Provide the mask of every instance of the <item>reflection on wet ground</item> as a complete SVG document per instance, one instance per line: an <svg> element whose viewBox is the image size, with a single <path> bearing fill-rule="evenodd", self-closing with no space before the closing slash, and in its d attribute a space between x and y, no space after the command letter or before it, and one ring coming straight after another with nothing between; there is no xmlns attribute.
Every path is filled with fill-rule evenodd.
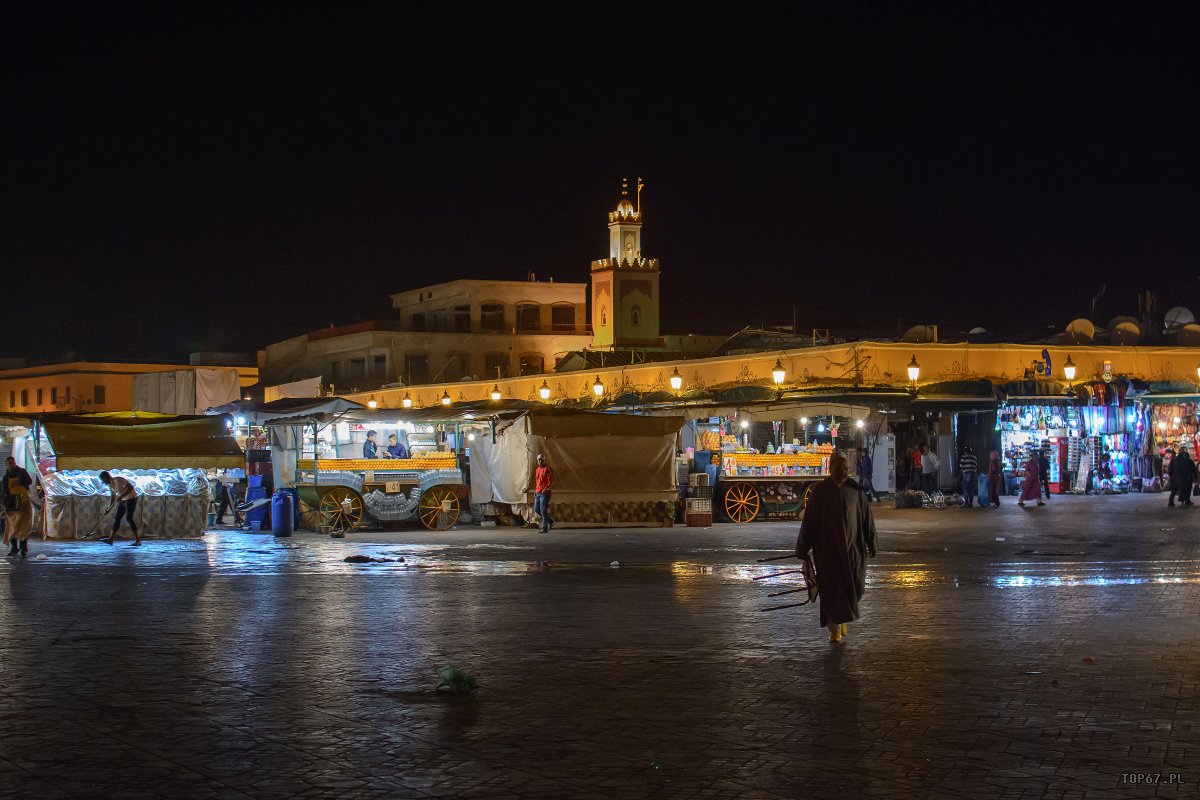
<svg viewBox="0 0 1200 800"><path fill-rule="evenodd" d="M134 551L126 542L111 546L93 542L50 542L39 548L48 558L25 563L45 569L87 569L136 566L140 572L205 570L214 575L329 574L411 576L426 574L485 576L520 576L550 572L579 572L617 569L639 573L669 573L674 576L790 587L802 585L802 577L791 559L759 564L755 557L770 551L746 547L688 548L678 556L657 561L547 561L535 557L537 548L530 544L386 544L274 538L259 534L219 533L196 540L156 541ZM1029 555L1029 561L986 561L971 565L876 560L868 568L868 586L879 589L977 585L1006 589L1083 586L1111 586L1159 583L1200 584L1200 559L1165 559L1136 561L1036 560L1062 552L1023 550L1016 555ZM383 563L345 563L347 555L362 555L388 560ZM883 550L880 556L904 557L904 553ZM636 544L627 543L626 553L637 555ZM471 557L484 551L492 558Z"/></svg>

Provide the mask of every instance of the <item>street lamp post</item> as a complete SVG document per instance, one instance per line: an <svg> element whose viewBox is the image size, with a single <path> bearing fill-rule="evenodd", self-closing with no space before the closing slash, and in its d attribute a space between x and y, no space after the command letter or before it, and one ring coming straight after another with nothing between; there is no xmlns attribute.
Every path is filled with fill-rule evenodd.
<svg viewBox="0 0 1200 800"><path fill-rule="evenodd" d="M1069 354L1063 368L1064 375L1068 381L1070 389L1073 391L1073 381L1077 372L1077 368Z"/></svg>
<svg viewBox="0 0 1200 800"><path fill-rule="evenodd" d="M681 375L676 367L669 379L670 386L673 391L678 392L682 387L683 380Z"/></svg>

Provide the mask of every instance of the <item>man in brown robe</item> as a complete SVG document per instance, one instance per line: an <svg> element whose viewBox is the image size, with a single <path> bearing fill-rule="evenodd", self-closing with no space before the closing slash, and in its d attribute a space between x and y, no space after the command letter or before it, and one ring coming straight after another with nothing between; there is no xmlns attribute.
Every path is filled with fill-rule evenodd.
<svg viewBox="0 0 1200 800"><path fill-rule="evenodd" d="M805 507L803 520L796 546L796 556L802 558L812 551L820 599L820 623L830 629L830 640L836 642L848 633L847 623L859 619L859 602L864 594L866 574L866 556L876 556L876 532L873 518L864 490L853 480L848 478L848 464L844 454L836 453L830 458L830 476L814 486Z"/></svg>

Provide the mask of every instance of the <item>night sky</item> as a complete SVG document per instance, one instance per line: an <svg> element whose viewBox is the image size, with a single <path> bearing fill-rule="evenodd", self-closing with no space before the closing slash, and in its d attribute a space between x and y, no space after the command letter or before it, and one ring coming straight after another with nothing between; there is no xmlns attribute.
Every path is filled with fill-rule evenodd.
<svg viewBox="0 0 1200 800"><path fill-rule="evenodd" d="M757 6L726 6L654 20L632 5L556 6L570 16L475 16L474 5L445 6L443 18L397 3L386 17L331 2L324 13L299 13L289 4L266 9L98 4L9 6L0 27L3 88L0 247L6 310L0 356L181 359L193 350L249 350L317 328L381 316L391 293L458 277L587 279L589 260L607 255L606 214L619 198L620 177L643 175L644 251L663 262L664 332L730 333L748 324L789 324L795 308L800 328L879 329L936 321L945 328L1063 325L1088 311L1103 283L1096 321L1136 311L1135 291L1158 290L1160 310L1184 304L1200 314L1200 125L1196 4L1090 3L1049 10L1044 5L879 3L810 5L786 16L745 16Z"/></svg>

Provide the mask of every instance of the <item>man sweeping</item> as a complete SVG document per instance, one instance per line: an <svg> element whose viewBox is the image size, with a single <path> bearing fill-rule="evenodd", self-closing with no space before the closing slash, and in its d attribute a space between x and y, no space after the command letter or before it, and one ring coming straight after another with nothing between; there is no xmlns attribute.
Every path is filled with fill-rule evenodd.
<svg viewBox="0 0 1200 800"><path fill-rule="evenodd" d="M136 488L131 481L119 476L112 476L108 471L102 471L99 475L99 479L110 488L113 504L117 504L118 508L110 536L98 540L112 546L121 524L122 518L126 518L135 538L133 546L141 546L141 538L134 518L136 510L138 497Z"/></svg>
<svg viewBox="0 0 1200 800"><path fill-rule="evenodd" d="M873 517L864 492L856 482L848 478L848 461L842 453L836 453L830 458L830 476L814 486L805 507L804 516L796 546L796 556L803 559L811 550L815 564L820 601L820 624L830 629L830 642L838 642L848 634L848 623L859 618L859 603L865 591L866 556L876 556L876 532Z"/></svg>

